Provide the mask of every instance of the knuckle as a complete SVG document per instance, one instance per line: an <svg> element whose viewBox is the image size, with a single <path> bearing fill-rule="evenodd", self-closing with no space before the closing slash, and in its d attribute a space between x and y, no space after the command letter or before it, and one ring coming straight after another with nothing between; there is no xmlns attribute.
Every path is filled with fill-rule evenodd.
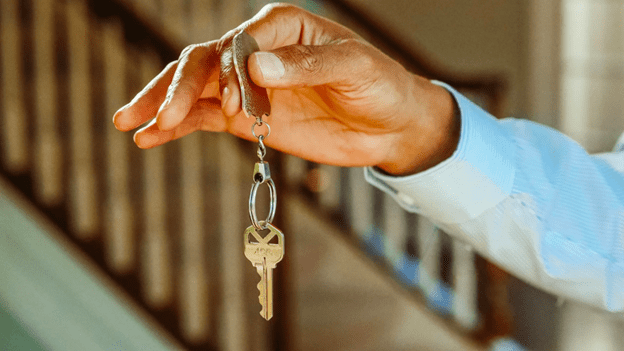
<svg viewBox="0 0 624 351"><path fill-rule="evenodd" d="M193 44L185 47L180 54L179 59L180 60L181 60L192 52L195 48L195 44Z"/></svg>
<svg viewBox="0 0 624 351"><path fill-rule="evenodd" d="M177 65L178 64L178 60L173 60L175 61L172 61L166 65L165 70L168 70L172 68L172 67Z"/></svg>
<svg viewBox="0 0 624 351"><path fill-rule="evenodd" d="M235 78L235 73L233 61L233 54L231 49L226 49L228 50L223 51L220 57L220 61L219 84L221 89L227 85L229 79Z"/></svg>
<svg viewBox="0 0 624 351"><path fill-rule="evenodd" d="M366 74L370 74L375 72L378 68L378 60L373 54L370 49L367 45L356 40L350 40L347 45L349 53L352 52L352 56L355 60L356 65L354 65L360 73Z"/></svg>
<svg viewBox="0 0 624 351"><path fill-rule="evenodd" d="M323 57L319 53L314 51L311 46L297 46L290 50L286 51L286 60L294 65L296 69L297 69L305 73L317 73L321 71L323 67Z"/></svg>
<svg viewBox="0 0 624 351"><path fill-rule="evenodd" d="M236 28L231 30L226 33L216 42L215 47L216 51L221 54L222 53L227 50L231 48L233 37L241 31L241 29L240 28Z"/></svg>
<svg viewBox="0 0 624 351"><path fill-rule="evenodd" d="M230 67L233 65L233 52L231 47L226 48L228 49L223 50L220 54L220 59L219 57L221 67L223 68Z"/></svg>
<svg viewBox="0 0 624 351"><path fill-rule="evenodd" d="M286 15L293 14L299 12L300 8L288 3L281 3L271 3L264 6L262 10L265 14L270 15Z"/></svg>
<svg viewBox="0 0 624 351"><path fill-rule="evenodd" d="M201 55L204 53L206 47L204 45L198 44L191 44L184 48L180 55L179 60L180 61L181 61L186 58L187 59Z"/></svg>

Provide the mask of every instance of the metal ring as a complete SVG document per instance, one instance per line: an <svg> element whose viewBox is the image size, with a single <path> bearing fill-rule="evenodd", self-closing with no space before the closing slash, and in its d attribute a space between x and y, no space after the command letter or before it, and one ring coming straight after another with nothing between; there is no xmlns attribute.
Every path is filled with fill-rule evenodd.
<svg viewBox="0 0 624 351"><path fill-rule="evenodd" d="M276 209L276 190L274 182L271 178L266 181L262 182L255 182L252 186L249 201L249 211L250 219L254 227L258 230L262 230L267 228L267 224L270 224L273 220L275 215ZM257 192L259 185L264 183L268 183L270 199L269 210L266 220L262 221L258 221L256 211L256 198Z"/></svg>
<svg viewBox="0 0 624 351"><path fill-rule="evenodd" d="M268 129L268 130L266 135L263 135L264 138L266 138L270 135L271 131L270 125L266 122L260 122L259 124L257 120L256 122L254 122L251 128L252 134L255 138L256 138L260 137L255 133L255 128L256 126L260 126L265 123Z"/></svg>

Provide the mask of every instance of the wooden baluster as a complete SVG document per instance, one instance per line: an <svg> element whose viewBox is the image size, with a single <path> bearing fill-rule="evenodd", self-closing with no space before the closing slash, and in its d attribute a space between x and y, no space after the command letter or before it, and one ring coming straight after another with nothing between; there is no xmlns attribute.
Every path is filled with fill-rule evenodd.
<svg viewBox="0 0 624 351"><path fill-rule="evenodd" d="M405 241L404 250L407 255L406 259L410 260L410 264L417 260L419 262L421 258L420 255L421 251L419 243L419 218L420 216L414 213L408 213L406 216L406 223L407 235ZM414 276L410 274L410 275L403 277L414 284L418 284L418 276L419 272L414 272Z"/></svg>
<svg viewBox="0 0 624 351"><path fill-rule="evenodd" d="M89 43L89 16L86 2L79 0L66 0L66 12L68 40L69 82L70 87L69 96L70 105L69 118L71 145L70 186L70 224L72 231L82 239L87 240L93 239L98 228L96 181L93 159L92 132L90 94Z"/></svg>
<svg viewBox="0 0 624 351"><path fill-rule="evenodd" d="M191 29L188 35L190 43L199 43L216 39L222 34L217 31L218 18L215 14L216 7L213 0L190 0L190 15Z"/></svg>
<svg viewBox="0 0 624 351"><path fill-rule="evenodd" d="M338 209L340 205L340 197L341 185L340 178L341 176L339 167L324 165L319 165L317 168L319 176L320 186L322 187L319 196L319 203L324 209L332 211Z"/></svg>
<svg viewBox="0 0 624 351"><path fill-rule="evenodd" d="M289 186L293 186L297 187L304 183L306 176L307 170L307 166L306 161L298 157L293 156L289 155L284 155L284 164L285 178Z"/></svg>
<svg viewBox="0 0 624 351"><path fill-rule="evenodd" d="M488 309L485 316L485 337L488 342L498 337L508 337L512 335L513 329L513 312L511 308L508 295L509 293L509 285L510 275L505 271L491 262L485 261L485 269L487 285L484 292L487 297Z"/></svg>
<svg viewBox="0 0 624 351"><path fill-rule="evenodd" d="M21 18L19 8L21 0L1 0L0 5L0 42L2 46L0 59L2 88L2 139L4 164L7 170L12 173L22 173L28 166L28 150L27 119L25 114L23 76L23 66L21 34Z"/></svg>
<svg viewBox="0 0 624 351"><path fill-rule="evenodd" d="M180 155L181 165L181 189L182 221L181 244L181 264L180 305L182 329L187 339L194 343L205 341L208 335L209 317L207 270L205 263L206 248L203 203L201 135L197 132L182 138ZM239 255L243 245L238 245Z"/></svg>
<svg viewBox="0 0 624 351"><path fill-rule="evenodd" d="M167 235L166 212L166 195L165 158L164 147L158 147L148 150L142 150L143 156L143 197L144 209L142 213L144 226L141 260L142 261L141 274L143 282L143 291L146 301L152 308L161 309L171 304L173 295L172 262L172 255L170 249L170 241ZM141 55L140 66L142 85L147 85L159 72L162 66L157 55L151 51Z"/></svg>
<svg viewBox="0 0 624 351"><path fill-rule="evenodd" d="M469 246L457 240L453 240L453 269L453 283L455 291L455 296L453 308L454 319L459 325L468 330L473 330L476 326L478 316L477 313L477 281L474 252Z"/></svg>
<svg viewBox="0 0 624 351"><path fill-rule="evenodd" d="M219 291L222 285L221 275L230 272L226 269L223 269L220 254L222 251L220 225L214 225L220 223L222 207L220 201L221 194L220 177L220 172L219 138L216 134L200 132L203 134L202 141L202 150L203 170L201 182L203 187L202 195L205 200L203 206L204 230L206 239L204 244L207 251L204 258L206 269L209 305L207 307L210 326L220 325L221 322L220 317L221 295ZM217 336L218 328L210 329L210 340L217 341Z"/></svg>
<svg viewBox="0 0 624 351"><path fill-rule="evenodd" d="M402 258L405 252L405 244L407 240L407 216L405 210L399 206L397 202L390 196L386 194L384 197L383 211L384 221L384 231L386 238L384 250L385 250L385 256L393 266Z"/></svg>
<svg viewBox="0 0 624 351"><path fill-rule="evenodd" d="M167 0L162 2L162 15L161 19L163 24L163 28L169 37L176 42L188 43L188 37L187 32L188 28L187 23L188 20L186 14L184 6L184 0ZM240 1L228 1L227 4L233 3L237 3Z"/></svg>
<svg viewBox="0 0 624 351"><path fill-rule="evenodd" d="M245 287L243 277L243 268L252 269L243 255L242 234L247 224L246 207L244 212L241 201L244 197L243 191L247 191L248 187L242 188L240 163L242 158L234 137L224 134L218 136L218 143L220 171L220 200L221 251L222 262L221 266L224 271L221 275L222 296L219 344L222 350L233 351L246 349L248 345L248 333L246 317L248 303L257 303L258 300L252 301L245 301L244 296ZM257 304L257 310L259 313L261 307ZM258 283L254 281L253 287Z"/></svg>
<svg viewBox="0 0 624 351"><path fill-rule="evenodd" d="M107 155L106 160L107 182L108 195L105 204L106 208L105 243L106 251L105 255L110 267L117 273L127 273L135 267L135 242L133 226L133 211L130 200L129 176L129 151L130 135L118 131L108 119L105 128ZM104 65L106 107L104 115L108 118L113 116L117 109L125 104L126 81L126 55L123 35L123 29L120 23L111 21L104 24L101 31L101 36Z"/></svg>
<svg viewBox="0 0 624 351"><path fill-rule="evenodd" d="M56 205L62 200L63 182L61 142L57 123L57 87L55 77L55 42L54 19L55 13L54 0L37 0L33 6L33 26L35 66L35 84L36 100L35 109L36 115L34 149L34 175L33 179L35 193L39 201L48 206Z"/></svg>
<svg viewBox="0 0 624 351"><path fill-rule="evenodd" d="M352 228L359 237L363 239L371 229L373 224L374 203L373 202L373 188L366 182L362 168L351 168L349 172L349 183L351 187L350 194L350 224Z"/></svg>
<svg viewBox="0 0 624 351"><path fill-rule="evenodd" d="M420 268L420 278L419 283L425 295L428 296L435 289L436 285L440 279L440 255L441 243L439 231L435 227L432 222L425 217L420 216L418 220L418 237L419 241L418 246L420 250L421 263Z"/></svg>
<svg viewBox="0 0 624 351"><path fill-rule="evenodd" d="M217 28L217 33L224 33L230 30L239 26L243 21L247 20L247 1L229 1L227 2L221 2L220 10L218 14L219 21L218 19L217 23L219 24L219 28Z"/></svg>
<svg viewBox="0 0 624 351"><path fill-rule="evenodd" d="M136 12L140 14L141 16L146 18L151 21L156 22L158 18L158 1L152 0L126 0L126 2L132 2L132 5Z"/></svg>

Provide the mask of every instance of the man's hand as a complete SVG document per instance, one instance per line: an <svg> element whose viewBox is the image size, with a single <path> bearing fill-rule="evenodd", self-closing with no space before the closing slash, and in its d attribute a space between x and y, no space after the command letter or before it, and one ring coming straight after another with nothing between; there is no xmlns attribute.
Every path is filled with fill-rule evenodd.
<svg viewBox="0 0 624 351"><path fill-rule="evenodd" d="M228 133L253 141L250 128L253 122L245 117L241 110L240 90L233 66L230 44L235 34L243 30L255 38L261 50L250 57L248 64L249 75L257 85L268 88L272 113L266 120L271 126L271 136L265 140L267 146L314 162L344 166L377 166L391 174L407 174L427 169L449 157L456 148L459 135L459 121L454 117L453 100L446 90L408 72L401 66L343 26L290 5L274 4L265 7L254 17L218 40L187 47L178 60L171 63L127 105L120 109L114 116L115 127L126 132L152 120L136 133L133 139L140 148L150 148L199 130Z"/></svg>

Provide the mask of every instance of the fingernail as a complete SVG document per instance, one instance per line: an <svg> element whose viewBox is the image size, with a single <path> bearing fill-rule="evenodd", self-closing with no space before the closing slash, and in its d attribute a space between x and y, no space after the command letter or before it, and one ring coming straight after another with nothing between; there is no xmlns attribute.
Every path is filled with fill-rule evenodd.
<svg viewBox="0 0 624 351"><path fill-rule="evenodd" d="M278 80L283 76L285 72L285 68L282 62L275 54L266 52L258 52L254 54L264 79L267 81Z"/></svg>
<svg viewBox="0 0 624 351"><path fill-rule="evenodd" d="M222 95L221 104L222 109L224 109L231 97L231 92L228 86L223 89Z"/></svg>

